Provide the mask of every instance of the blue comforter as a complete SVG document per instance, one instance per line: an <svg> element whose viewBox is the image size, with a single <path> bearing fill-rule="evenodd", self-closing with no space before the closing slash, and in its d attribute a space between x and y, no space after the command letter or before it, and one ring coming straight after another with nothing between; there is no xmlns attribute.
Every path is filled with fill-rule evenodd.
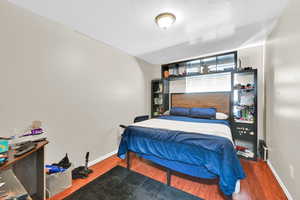
<svg viewBox="0 0 300 200"><path fill-rule="evenodd" d="M234 191L237 180L245 178L245 175L238 159L233 145L230 140L222 137L196 133L190 133L179 131L174 131L162 129L138 127L136 126L129 126L123 133L121 142L119 147L118 156L123 159L126 157L127 151L130 151L145 155L153 156L159 159L174 161L195 167L204 168L212 174L219 178L219 185L221 190L227 195L231 195Z"/></svg>

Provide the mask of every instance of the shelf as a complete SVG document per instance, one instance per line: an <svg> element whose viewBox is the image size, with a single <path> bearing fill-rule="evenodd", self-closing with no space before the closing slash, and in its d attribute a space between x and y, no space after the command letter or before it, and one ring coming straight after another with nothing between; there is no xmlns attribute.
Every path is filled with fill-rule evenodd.
<svg viewBox="0 0 300 200"><path fill-rule="evenodd" d="M22 195L28 195L28 200L32 200L31 196L30 198L28 194L24 187L15 175L12 170L13 169L7 169L9 170L5 170L1 171L0 175L1 179L2 177L1 182L5 182L5 185L1 187L1 191L5 191L8 196L4 197L6 198Z"/></svg>
<svg viewBox="0 0 300 200"><path fill-rule="evenodd" d="M168 109L169 105L168 100L169 102L168 94L169 96L168 92L169 84L167 80L160 79L156 79L151 81L151 117L152 117L158 112L162 112Z"/></svg>
<svg viewBox="0 0 300 200"><path fill-rule="evenodd" d="M252 158L248 157L245 157L241 155L238 155L238 157L242 159L255 161L258 159L256 157Z"/></svg>
<svg viewBox="0 0 300 200"><path fill-rule="evenodd" d="M24 159L25 158L31 154L37 151L42 148L47 144L48 144L48 141L44 141L37 143L37 144L36 148L29 152L24 154L21 156L15 158L14 156L15 152L16 151L10 150L9 149L8 156L8 161L1 165L0 166L0 170L6 169L10 167L20 160Z"/></svg>
<svg viewBox="0 0 300 200"><path fill-rule="evenodd" d="M208 74L221 73L234 71L236 70L237 62L237 53L236 51L234 52L229 52L222 54L211 55L209 56L192 59L178 62L171 63L163 65L162 66L161 73L162 71L162 78L163 76L165 80L166 78L164 72L167 71L169 72L171 76L177 75L179 76L174 79L190 76L196 76ZM208 68L209 72L204 74L202 70L208 70L204 68ZM184 73L184 75L178 75L181 74Z"/></svg>
<svg viewBox="0 0 300 200"><path fill-rule="evenodd" d="M256 152L256 143L253 141L249 141L241 139L235 139L235 144L238 146L244 147L246 149L245 151L241 150L237 150L237 155L241 158L251 160L256 160L257 155ZM254 155L251 155L246 151L250 152L252 152L250 153ZM243 153L246 155L240 155L243 154L240 152L245 152ZM238 154L240 153L241 153L242 154Z"/></svg>
<svg viewBox="0 0 300 200"><path fill-rule="evenodd" d="M253 142L257 141L257 135L255 131L255 128L253 124L249 124L233 123L232 126L231 131L232 129L232 135L234 139L241 141Z"/></svg>
<svg viewBox="0 0 300 200"><path fill-rule="evenodd" d="M243 134L233 133L234 138L237 140L245 141L250 142L256 141L256 136L254 135L247 134Z"/></svg>
<svg viewBox="0 0 300 200"><path fill-rule="evenodd" d="M234 119L235 124L236 123L248 124L252 124L255 122L253 121L239 120Z"/></svg>
<svg viewBox="0 0 300 200"><path fill-rule="evenodd" d="M256 69L251 69L249 70L244 70L238 71L238 70L234 73L237 73L240 77L240 75L243 76L248 76L249 74L253 75L251 74L255 73Z"/></svg>
<svg viewBox="0 0 300 200"><path fill-rule="evenodd" d="M255 154L252 152L254 155L253 156L245 152L241 151L237 151L237 155L240 157L247 159L251 159L249 160L255 159Z"/></svg>
<svg viewBox="0 0 300 200"><path fill-rule="evenodd" d="M255 107L255 105L245 105L239 104L235 104L232 106L241 107Z"/></svg>
<svg viewBox="0 0 300 200"><path fill-rule="evenodd" d="M236 69L233 69L231 70L217 71L205 73L197 73L182 75L171 75L167 78L163 78L166 80L170 80L168 81L173 80L180 79L188 77L198 76L203 75L209 75L213 74L226 73L234 71Z"/></svg>
<svg viewBox="0 0 300 200"><path fill-rule="evenodd" d="M254 156L246 157L242 155L237 155L243 159L256 161L257 159L257 105L257 100L256 102L257 94L257 69L249 70L239 71L233 72L232 88L233 92L232 101L232 134L236 145L246 147L249 151L254 153Z"/></svg>
<svg viewBox="0 0 300 200"><path fill-rule="evenodd" d="M254 92L255 90L255 88L248 88L250 89L246 88L242 89L243 88L234 88L234 90L236 90L244 92Z"/></svg>

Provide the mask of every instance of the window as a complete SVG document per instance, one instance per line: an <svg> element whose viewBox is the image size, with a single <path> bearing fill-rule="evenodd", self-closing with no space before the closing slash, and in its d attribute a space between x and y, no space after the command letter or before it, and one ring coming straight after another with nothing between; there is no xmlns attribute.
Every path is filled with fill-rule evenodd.
<svg viewBox="0 0 300 200"><path fill-rule="evenodd" d="M170 81L169 84L169 92L172 93L185 93L186 91L186 78L181 78L183 79L178 79Z"/></svg>
<svg viewBox="0 0 300 200"><path fill-rule="evenodd" d="M229 73L220 73L218 74L203 75L197 76L187 77L186 80L186 85L185 92L187 93L206 92L214 92L231 91L231 74Z"/></svg>
<svg viewBox="0 0 300 200"><path fill-rule="evenodd" d="M208 58L202 59L201 61L201 65L204 67L208 67L208 72L216 72L217 70L217 62L216 57L210 57Z"/></svg>
<svg viewBox="0 0 300 200"><path fill-rule="evenodd" d="M191 74L200 73L200 60L194 60L192 61L186 62L186 71L188 75Z"/></svg>
<svg viewBox="0 0 300 200"><path fill-rule="evenodd" d="M180 62L166 65L162 66L163 77L166 78L180 77L192 75L196 75L213 73L218 72L227 72L232 71L236 68L237 56L237 52L228 52L230 53L221 54L190 60ZM163 72L168 71L168 74Z"/></svg>
<svg viewBox="0 0 300 200"><path fill-rule="evenodd" d="M218 56L217 59L217 65L218 71L227 71L232 69L235 68L235 55L233 54L226 54L228 55Z"/></svg>
<svg viewBox="0 0 300 200"><path fill-rule="evenodd" d="M214 92L231 91L231 73L219 73L217 74L213 74L194 76L187 77L170 81L170 93L191 93L210 92Z"/></svg>

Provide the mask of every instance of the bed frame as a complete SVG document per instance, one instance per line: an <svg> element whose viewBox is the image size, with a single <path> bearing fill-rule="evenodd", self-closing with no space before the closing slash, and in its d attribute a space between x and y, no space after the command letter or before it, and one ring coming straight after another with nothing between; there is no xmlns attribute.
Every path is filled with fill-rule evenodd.
<svg viewBox="0 0 300 200"><path fill-rule="evenodd" d="M170 108L175 107L194 108L192 107L205 108L216 108L217 112L221 112L230 115L230 110L231 92L211 92L207 93L174 93L170 94Z"/></svg>
<svg viewBox="0 0 300 200"><path fill-rule="evenodd" d="M175 107L181 107L190 108L194 107L207 108L212 108L212 107L217 109L217 112L222 112L229 115L230 117L231 113L230 111L231 109L230 103L231 99L231 92L210 92L206 93L174 93L170 94L170 108ZM166 170L167 185L170 186L172 170L168 168L164 167ZM129 171L131 166L130 159L130 151L128 151L127 154L127 168ZM157 165L159 164L153 163Z"/></svg>

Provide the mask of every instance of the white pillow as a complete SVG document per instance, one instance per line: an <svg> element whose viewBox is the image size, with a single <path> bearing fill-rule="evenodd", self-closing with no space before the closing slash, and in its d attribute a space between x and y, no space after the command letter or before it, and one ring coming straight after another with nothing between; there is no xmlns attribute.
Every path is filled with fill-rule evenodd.
<svg viewBox="0 0 300 200"><path fill-rule="evenodd" d="M229 118L229 116L227 114L219 112L216 112L216 119L223 120L225 120Z"/></svg>

